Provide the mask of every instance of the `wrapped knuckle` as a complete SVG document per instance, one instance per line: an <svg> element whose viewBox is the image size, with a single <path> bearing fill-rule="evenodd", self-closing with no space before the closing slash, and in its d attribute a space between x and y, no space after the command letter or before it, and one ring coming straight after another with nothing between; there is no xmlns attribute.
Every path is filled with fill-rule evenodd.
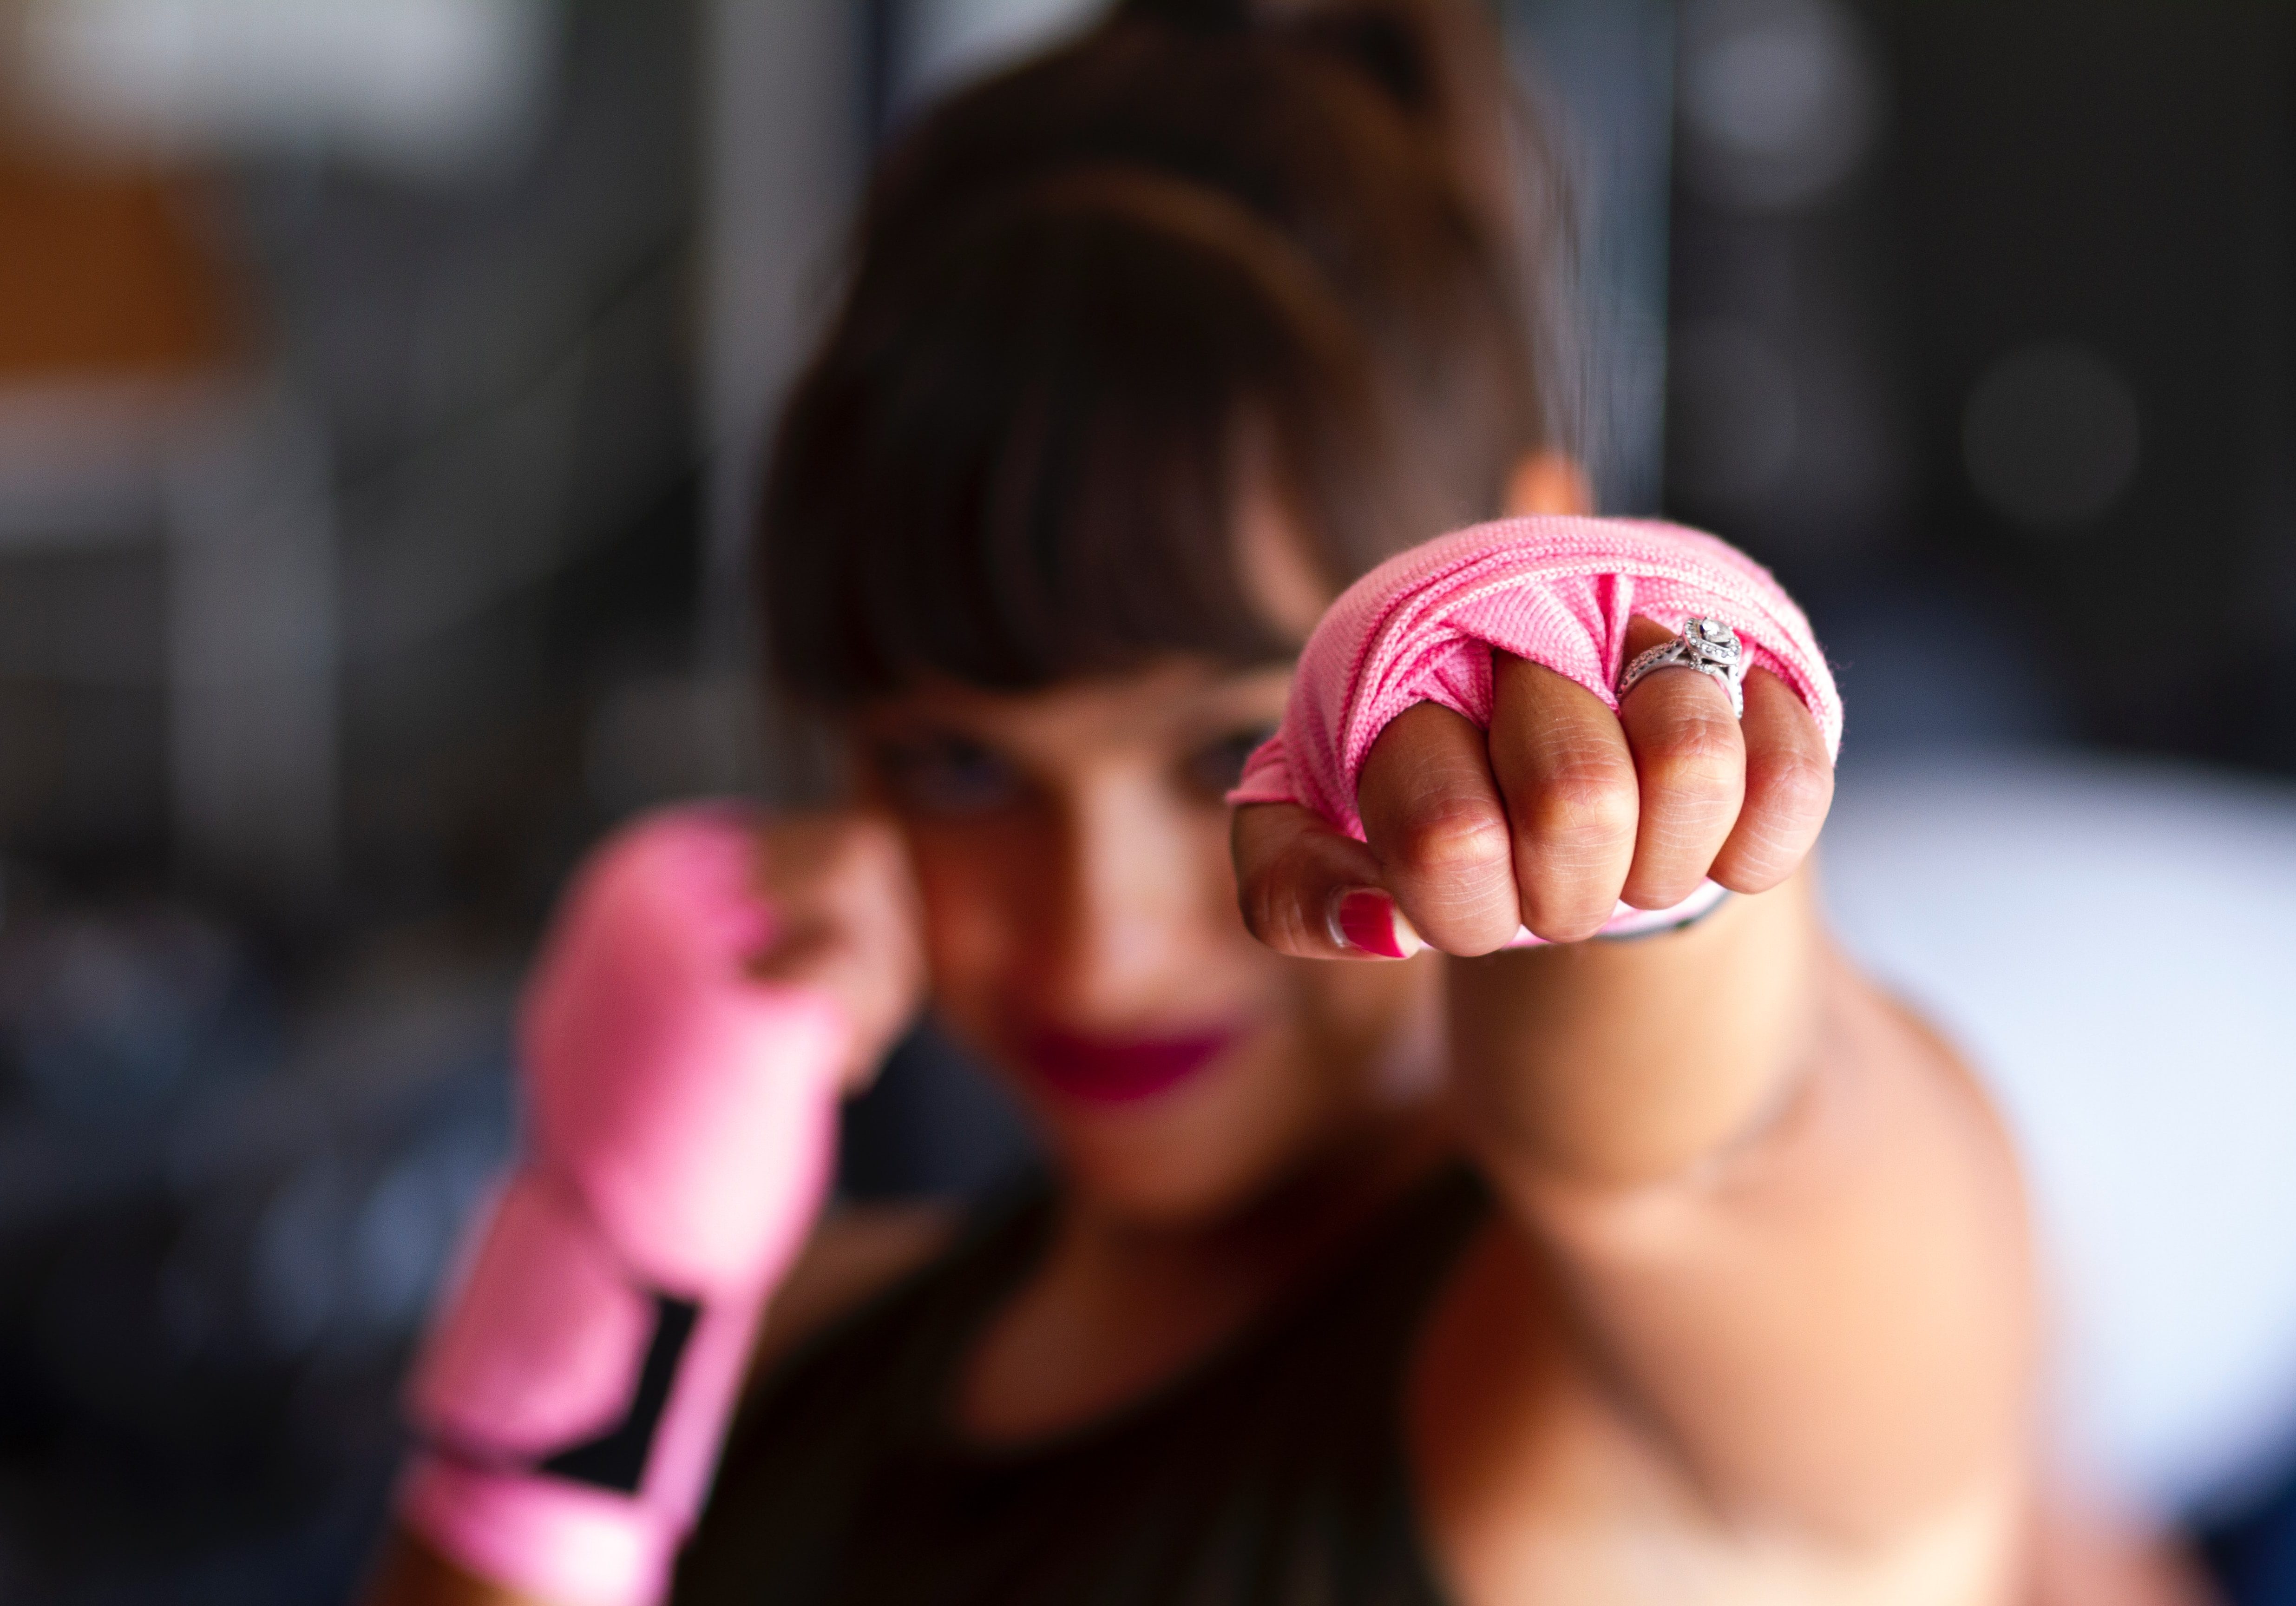
<svg viewBox="0 0 2296 1606"><path fill-rule="evenodd" d="M1591 772L1561 775L1542 781L1530 789L1523 824L1532 837L1542 844L1584 843L1592 845L1631 838L1637 824L1638 801L1631 770L1623 773Z"/></svg>
<svg viewBox="0 0 2296 1606"><path fill-rule="evenodd" d="M1480 807L1453 805L1424 810L1406 821L1390 854L1405 873L1422 878L1447 878L1511 866L1513 848L1505 821L1494 811Z"/></svg>
<svg viewBox="0 0 2296 1606"><path fill-rule="evenodd" d="M1820 755L1798 751L1775 756L1764 764L1760 785L1766 808L1784 814L1798 821L1821 819L1830 808L1834 785L1833 767Z"/></svg>
<svg viewBox="0 0 2296 1606"><path fill-rule="evenodd" d="M1654 780L1669 789L1722 791L1738 785L1743 762L1743 743L1734 721L1700 716L1681 721L1652 744L1644 755L1643 767L1646 781Z"/></svg>
<svg viewBox="0 0 2296 1606"><path fill-rule="evenodd" d="M1702 709L1674 721L1659 745L1667 754L1685 761L1721 763L1740 762L1744 748L1740 722L1725 709L1710 712Z"/></svg>

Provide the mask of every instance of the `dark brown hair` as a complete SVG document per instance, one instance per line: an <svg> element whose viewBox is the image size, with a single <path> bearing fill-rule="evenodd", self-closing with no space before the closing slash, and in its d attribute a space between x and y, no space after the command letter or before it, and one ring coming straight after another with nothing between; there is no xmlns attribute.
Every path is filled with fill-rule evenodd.
<svg viewBox="0 0 2296 1606"><path fill-rule="evenodd" d="M1235 0L1136 0L1078 42L972 88L921 118L882 163L863 210L839 313L789 399L771 457L758 565L770 662L783 685L811 702L840 706L936 673L996 689L1026 689L1180 651L1248 664L1289 655L1241 581L1230 529L1240 492L1253 474L1284 500L1335 587L1405 544L1496 510L1509 467L1553 435L1542 416L1509 176L1503 69L1472 12L1441 0L1292 5L1263 20Z"/></svg>

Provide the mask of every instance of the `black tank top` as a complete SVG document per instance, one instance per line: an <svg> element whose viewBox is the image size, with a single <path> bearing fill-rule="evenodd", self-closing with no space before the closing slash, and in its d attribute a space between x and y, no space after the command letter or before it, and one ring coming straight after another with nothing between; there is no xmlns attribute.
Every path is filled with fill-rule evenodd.
<svg viewBox="0 0 2296 1606"><path fill-rule="evenodd" d="M736 1425L711 1503L681 1561L674 1597L677 1606L1442 1606L1420 1541L1403 1436L1403 1383L1414 1342L1438 1288L1489 1207L1481 1181L1456 1165L1439 1172L1390 1206L1307 1290L1226 1347L1144 1398L1082 1428L1013 1449L966 1443L948 1425L957 1367L982 1323L1033 1265L1049 1238L1054 1201L1039 1183L977 1211L947 1251L797 1351Z"/></svg>

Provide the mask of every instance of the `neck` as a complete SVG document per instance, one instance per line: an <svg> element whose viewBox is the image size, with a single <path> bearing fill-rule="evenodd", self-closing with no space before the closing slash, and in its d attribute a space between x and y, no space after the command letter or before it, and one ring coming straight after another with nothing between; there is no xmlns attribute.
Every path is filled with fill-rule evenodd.
<svg viewBox="0 0 2296 1606"><path fill-rule="evenodd" d="M984 1439L1014 1441L1063 1430L1122 1406L1218 1349L1294 1290L1394 1198L1441 1161L1452 1147L1433 1116L1388 1117L1330 1146L1233 1210L1202 1222L1144 1223L1074 1196L1068 1199L1046 1259L986 1330L967 1370L958 1412L969 1430Z"/></svg>
<svg viewBox="0 0 2296 1606"><path fill-rule="evenodd" d="M1329 1143L1225 1210L1183 1222L1144 1221L1073 1193L1067 1200L1048 1261L1066 1260L1104 1275L1125 1278L1225 1280L1235 1276L1260 1285L1285 1281L1285 1272L1318 1259L1453 1152L1448 1134L1432 1111L1420 1110L1400 1117L1391 1111Z"/></svg>

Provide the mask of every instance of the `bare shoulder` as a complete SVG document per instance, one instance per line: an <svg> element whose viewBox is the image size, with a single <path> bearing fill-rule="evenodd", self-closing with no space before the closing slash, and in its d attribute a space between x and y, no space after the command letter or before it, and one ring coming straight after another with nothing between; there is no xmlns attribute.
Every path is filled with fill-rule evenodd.
<svg viewBox="0 0 2296 1606"><path fill-rule="evenodd" d="M961 1212L945 1201L840 1207L824 1215L799 1260L772 1301L751 1363L752 1383L781 1356L931 1257L947 1242Z"/></svg>

